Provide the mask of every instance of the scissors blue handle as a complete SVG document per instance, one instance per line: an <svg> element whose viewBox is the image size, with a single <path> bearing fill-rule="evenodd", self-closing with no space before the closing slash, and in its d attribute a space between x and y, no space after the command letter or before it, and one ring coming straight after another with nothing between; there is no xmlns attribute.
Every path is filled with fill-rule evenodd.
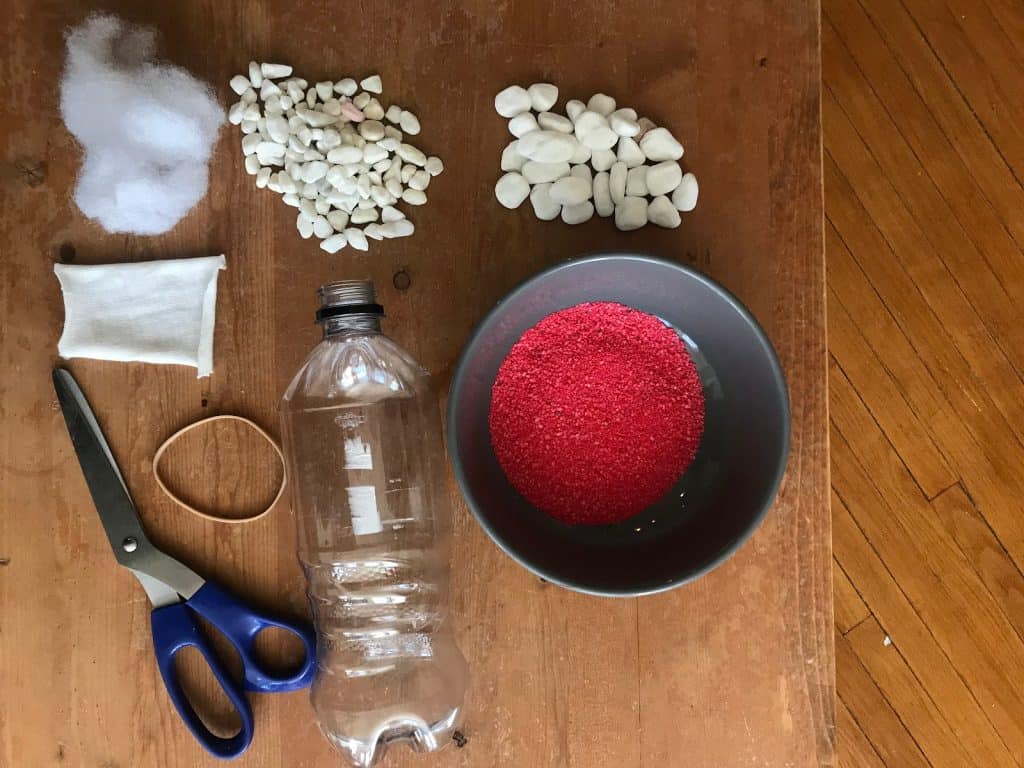
<svg viewBox="0 0 1024 768"><path fill-rule="evenodd" d="M224 759L237 757L246 750L253 738L254 728L253 715L244 692L283 692L301 689L310 686L316 662L315 637L308 627L276 620L257 614L212 582L205 582L191 597L184 601L157 608L151 614L152 633L158 666L170 697L183 721L202 746L215 756ZM175 654L189 646L198 650L240 717L241 730L232 737L220 737L210 731L195 712L182 687L174 663ZM261 667L255 653L255 638L263 629L274 627L290 632L302 641L305 655L302 665L291 674L278 676ZM207 620L232 644L242 661L244 671L242 685L238 684L227 671L199 627L193 614L197 614Z"/></svg>

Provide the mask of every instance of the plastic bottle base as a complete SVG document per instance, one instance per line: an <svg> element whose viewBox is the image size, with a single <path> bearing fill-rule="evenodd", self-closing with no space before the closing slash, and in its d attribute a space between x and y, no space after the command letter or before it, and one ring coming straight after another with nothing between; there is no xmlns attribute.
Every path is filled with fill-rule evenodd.
<svg viewBox="0 0 1024 768"><path fill-rule="evenodd" d="M329 741L346 757L353 768L370 768L380 762L391 745L406 743L414 752L426 753L441 750L452 742L452 737L460 722L461 707L456 707L444 718L430 725L420 717L410 713L394 716L382 721L371 738L363 740L331 732L321 725L321 729Z"/></svg>

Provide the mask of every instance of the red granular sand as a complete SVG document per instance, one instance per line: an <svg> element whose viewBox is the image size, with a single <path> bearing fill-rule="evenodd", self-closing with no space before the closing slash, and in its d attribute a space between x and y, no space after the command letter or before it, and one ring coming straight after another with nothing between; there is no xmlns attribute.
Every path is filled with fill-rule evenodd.
<svg viewBox="0 0 1024 768"><path fill-rule="evenodd" d="M498 460L510 482L528 502L564 523L595 525L619 522L639 513L666 493L693 461L703 432L704 404L702 388L695 365L678 335L654 316L614 303L585 303L553 313L523 334L502 364L493 387L489 420L492 443Z"/></svg>

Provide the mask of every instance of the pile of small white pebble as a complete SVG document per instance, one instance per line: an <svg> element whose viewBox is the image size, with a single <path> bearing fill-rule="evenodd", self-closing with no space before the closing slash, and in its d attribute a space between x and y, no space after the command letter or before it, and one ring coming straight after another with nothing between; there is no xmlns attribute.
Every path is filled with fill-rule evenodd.
<svg viewBox="0 0 1024 768"><path fill-rule="evenodd" d="M536 216L544 221L561 217L567 224L579 224L591 219L595 211L604 218L613 215L617 228L624 231L640 228L648 222L671 229L680 225L680 213L695 209L698 195L697 178L691 173L684 174L677 161L683 156L683 146L666 130L628 108L618 108L614 98L598 92L586 104L575 99L565 103L565 115L551 111L558 99L557 86L539 82L526 89L514 84L495 96L496 112L509 120L509 130L516 138L502 152L501 169L506 172L495 185L496 198L504 206L514 210L529 197Z"/></svg>
<svg viewBox="0 0 1024 768"><path fill-rule="evenodd" d="M395 205L400 201L417 206L424 204L430 179L443 171L442 161L403 141L405 136L421 132L418 117L394 104L385 109L374 94L382 93L382 79L376 74L357 83L353 78L309 84L306 80L292 76L291 65L250 62L248 75L235 75L229 84L241 100L229 109L229 122L241 126L245 169L256 178L256 186L282 194L284 202L299 209L296 227L303 238L319 237L321 249L333 254L348 245L365 252L369 241L413 235L414 225Z"/></svg>

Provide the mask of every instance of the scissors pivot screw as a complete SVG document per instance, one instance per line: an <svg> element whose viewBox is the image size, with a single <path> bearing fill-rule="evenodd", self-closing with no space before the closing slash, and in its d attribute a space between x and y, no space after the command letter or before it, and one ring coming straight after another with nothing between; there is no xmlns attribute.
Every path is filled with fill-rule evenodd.
<svg viewBox="0 0 1024 768"><path fill-rule="evenodd" d="M122 543L122 547L125 552L130 553L134 552L137 548L138 544L137 540L133 537L128 536L124 539Z"/></svg>

